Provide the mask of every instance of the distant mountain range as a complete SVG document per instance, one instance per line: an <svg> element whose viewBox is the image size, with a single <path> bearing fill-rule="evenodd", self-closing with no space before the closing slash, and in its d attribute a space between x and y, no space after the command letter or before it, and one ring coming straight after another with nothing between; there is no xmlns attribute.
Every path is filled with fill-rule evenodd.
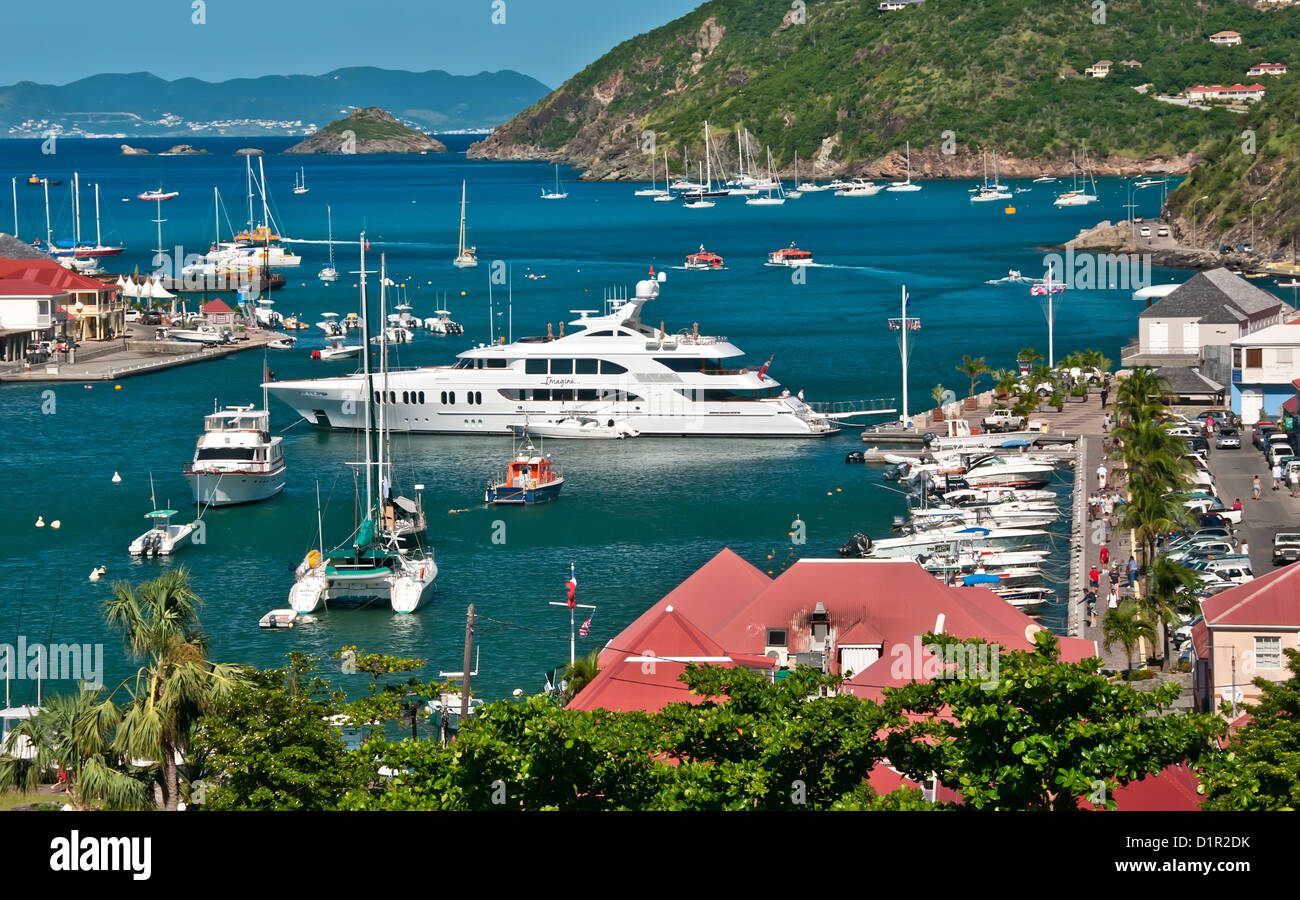
<svg viewBox="0 0 1300 900"><path fill-rule="evenodd" d="M96 75L61 86L23 82L0 89L0 136L35 137L48 133L135 137L308 134L358 107L382 106L402 121L431 132L490 130L547 95L550 89L535 79L510 70L457 77L441 70L418 73L354 66L319 75L266 76L213 83L191 78L168 81L148 73Z"/></svg>

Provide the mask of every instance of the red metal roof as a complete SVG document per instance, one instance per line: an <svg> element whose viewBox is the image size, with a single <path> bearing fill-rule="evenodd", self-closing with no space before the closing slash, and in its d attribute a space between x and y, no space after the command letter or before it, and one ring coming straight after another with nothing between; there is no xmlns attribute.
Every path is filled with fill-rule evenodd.
<svg viewBox="0 0 1300 900"><path fill-rule="evenodd" d="M1249 625L1287 627L1300 627L1300 565L1291 565L1259 577L1249 582L1216 594L1201 601L1201 607L1208 626Z"/></svg>
<svg viewBox="0 0 1300 900"><path fill-rule="evenodd" d="M1283 410L1293 415L1297 415L1297 397L1294 396L1283 403Z"/></svg>
<svg viewBox="0 0 1300 900"><path fill-rule="evenodd" d="M1200 779L1184 764L1169 765L1160 772L1129 783L1116 789L1112 795L1118 806L1118 811L1127 812L1141 811L1168 812L1200 811L1204 797L1197 792ZM1082 798L1079 803L1080 808L1094 810L1099 808Z"/></svg>
<svg viewBox="0 0 1300 900"><path fill-rule="evenodd" d="M12 278L27 279L67 291L80 291L113 292L117 290L116 285L107 285L97 280L73 272L53 260L33 260L0 258L0 281Z"/></svg>
<svg viewBox="0 0 1300 900"><path fill-rule="evenodd" d="M201 307L202 314L230 314L236 312L220 299L215 299L206 304Z"/></svg>
<svg viewBox="0 0 1300 900"><path fill-rule="evenodd" d="M0 296L19 297L51 297L58 296L68 293L64 290L52 287L50 285L25 278L10 278L0 277Z"/></svg>

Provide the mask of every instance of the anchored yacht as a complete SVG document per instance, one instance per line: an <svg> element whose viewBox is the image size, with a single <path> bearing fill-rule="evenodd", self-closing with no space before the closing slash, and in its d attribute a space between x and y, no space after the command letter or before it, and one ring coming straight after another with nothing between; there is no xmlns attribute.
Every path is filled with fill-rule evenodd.
<svg viewBox="0 0 1300 900"><path fill-rule="evenodd" d="M664 273L656 280L652 269L651 278L638 283L632 298L623 293L605 297L604 310L573 310L580 317L569 324L569 334L524 338L514 343L483 345L461 353L454 365L388 373L388 389L372 398L386 406L385 421L394 432L504 434L525 422L577 415L619 422L643 435L770 437L821 437L836 433L839 426L796 397L782 395L781 386L761 368L724 368L725 363L744 354L724 337L706 336L694 329L673 335L641 323L642 308L658 296ZM365 378L358 375L310 380L269 382L266 388L317 427L356 431L365 427Z"/></svg>
<svg viewBox="0 0 1300 900"><path fill-rule="evenodd" d="M184 467L183 474L190 483L196 502L211 506L221 506L257 502L271 498L284 490L286 465L282 451L282 437L269 435L269 412L248 406L232 406L205 416L204 432L197 441L194 459Z"/></svg>

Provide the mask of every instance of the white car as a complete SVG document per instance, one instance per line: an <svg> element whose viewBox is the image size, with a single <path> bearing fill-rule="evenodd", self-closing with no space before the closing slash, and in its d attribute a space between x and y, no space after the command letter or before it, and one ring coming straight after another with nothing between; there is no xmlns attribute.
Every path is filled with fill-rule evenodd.
<svg viewBox="0 0 1300 900"><path fill-rule="evenodd" d="M1139 236L1146 238L1151 238L1151 229L1147 226L1144 225L1139 231Z"/></svg>
<svg viewBox="0 0 1300 900"><path fill-rule="evenodd" d="M1169 237L1169 232L1166 227L1160 227L1157 232L1157 237Z"/></svg>

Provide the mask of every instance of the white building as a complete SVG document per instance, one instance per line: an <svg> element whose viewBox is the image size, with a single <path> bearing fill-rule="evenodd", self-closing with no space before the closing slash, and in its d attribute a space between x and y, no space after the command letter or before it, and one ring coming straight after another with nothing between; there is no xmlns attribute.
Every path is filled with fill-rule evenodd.
<svg viewBox="0 0 1300 900"><path fill-rule="evenodd" d="M56 322L56 311L69 303L69 295L65 291L25 279L0 278L0 361L9 362L21 360L25 354L28 344L35 340L48 339Z"/></svg>
<svg viewBox="0 0 1300 900"><path fill-rule="evenodd" d="M1296 396L1295 380L1300 379L1300 318L1248 334L1232 342L1232 379L1231 408L1241 416L1244 424L1254 424L1263 416L1279 414L1282 405Z"/></svg>
<svg viewBox="0 0 1300 900"><path fill-rule="evenodd" d="M1224 30L1211 35L1208 39L1214 44L1223 46L1240 45L1242 42L1242 35L1236 31Z"/></svg>

